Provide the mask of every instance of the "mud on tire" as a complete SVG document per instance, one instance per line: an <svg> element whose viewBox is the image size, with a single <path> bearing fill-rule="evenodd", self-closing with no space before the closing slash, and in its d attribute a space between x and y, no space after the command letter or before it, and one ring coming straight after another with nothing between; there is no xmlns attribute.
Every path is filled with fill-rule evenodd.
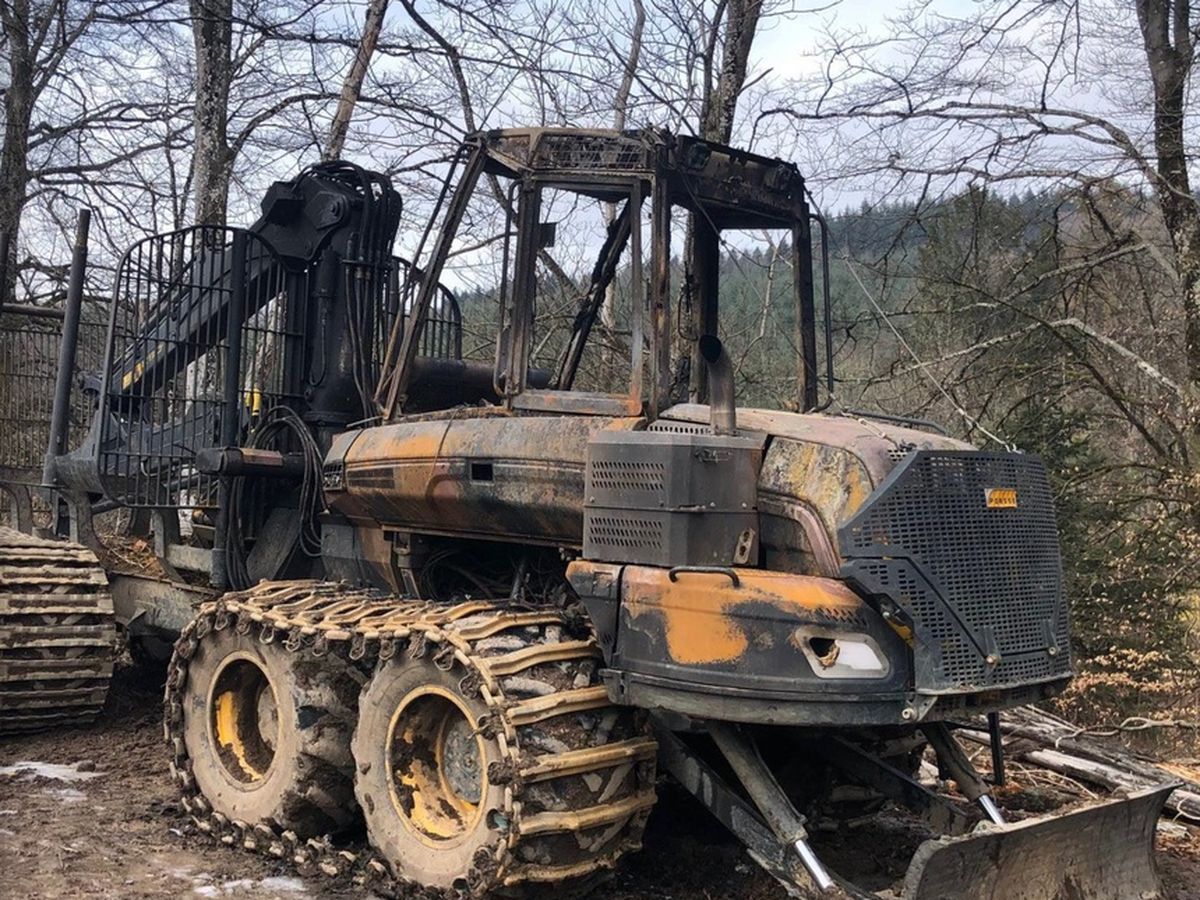
<svg viewBox="0 0 1200 900"><path fill-rule="evenodd" d="M248 825L270 823L304 837L340 831L353 822L355 809L352 785L353 762L348 749L359 682L350 666L334 655L315 659L290 652L276 643L263 643L253 631L224 627L200 635L186 669L187 677L181 693L182 735L196 788L215 813Z"/></svg>
<svg viewBox="0 0 1200 900"><path fill-rule="evenodd" d="M590 641L570 638L553 613L530 625L528 618L464 644L450 637L457 631L469 635L480 627L470 616L444 627L448 643L469 647L469 651L426 653L420 641L414 644L418 657L400 656L382 663L361 697L353 747L357 765L355 789L373 846L397 878L446 893L526 895L552 891L557 898L588 886L627 850L638 847L653 795L655 743L645 733L640 713L610 705L597 680L598 658Z"/></svg>

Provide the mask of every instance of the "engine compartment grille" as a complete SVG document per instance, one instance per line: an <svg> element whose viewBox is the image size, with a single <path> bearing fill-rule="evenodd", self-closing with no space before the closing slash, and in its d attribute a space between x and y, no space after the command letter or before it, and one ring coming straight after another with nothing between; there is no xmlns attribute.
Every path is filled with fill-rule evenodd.
<svg viewBox="0 0 1200 900"><path fill-rule="evenodd" d="M918 690L940 692L1020 685L1064 678L1070 674L1069 628L1052 494L1042 463L1036 457L1011 453L920 451L909 454L839 533L846 577L864 592L895 608L912 623L917 641Z"/></svg>

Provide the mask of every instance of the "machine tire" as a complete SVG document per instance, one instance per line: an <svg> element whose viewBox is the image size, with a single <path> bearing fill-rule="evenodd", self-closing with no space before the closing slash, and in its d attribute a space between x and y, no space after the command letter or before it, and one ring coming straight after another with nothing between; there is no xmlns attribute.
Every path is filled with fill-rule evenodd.
<svg viewBox="0 0 1200 900"><path fill-rule="evenodd" d="M191 777L215 813L248 825L270 823L304 837L342 831L354 820L353 761L348 748L354 720L354 701L360 685L349 665L332 655L315 660L290 652L277 644L264 644L254 635L229 627L210 631L200 639L188 666L182 701L182 735L191 765Z"/></svg>
<svg viewBox="0 0 1200 900"><path fill-rule="evenodd" d="M383 661L360 698L358 722L352 744L356 765L355 790L372 846L398 879L441 896L571 896L605 876L622 853L638 845L654 795L654 746L637 711L592 701L587 709L572 708L569 699L596 688L598 661L592 646L575 648L558 626L514 629L493 640L499 646L496 656L467 652ZM496 682L497 694L479 685L504 654L540 654L545 661ZM523 715L532 698L552 712L539 718ZM566 700L561 713L553 712L556 697Z"/></svg>
<svg viewBox="0 0 1200 900"><path fill-rule="evenodd" d="M355 788L372 843L384 858L393 862L404 877L423 885L442 887L466 887L465 874L473 865L476 852L494 847L497 838L486 820L486 811L502 806L505 786L489 783L482 787L475 814L463 820L461 808L446 809L445 831L459 831L452 839L422 838L392 804L403 801L389 783L392 767L388 754L388 737L394 716L408 711L415 722L423 720L442 729L441 734L420 735L430 741L426 748L436 757L441 755L435 741L453 726L457 715L475 731L489 712L478 698L464 695L458 685L459 677L420 660L385 667L366 689L359 704L360 713L353 744L357 768ZM495 739L478 738L484 768L504 758ZM426 766L429 761L416 758L412 761L420 773L444 777L444 769ZM436 717L439 711L446 713L439 723ZM452 819L459 817L458 828ZM413 757L425 755L414 751Z"/></svg>

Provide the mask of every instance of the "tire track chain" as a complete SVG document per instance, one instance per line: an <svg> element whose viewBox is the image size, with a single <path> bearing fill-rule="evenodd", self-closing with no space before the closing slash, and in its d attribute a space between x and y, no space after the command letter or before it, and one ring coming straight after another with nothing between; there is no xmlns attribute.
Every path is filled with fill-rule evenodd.
<svg viewBox="0 0 1200 900"><path fill-rule="evenodd" d="M118 644L112 597L105 572L92 552L81 545L57 539L42 539L0 525L0 735L85 723L94 720L104 707Z"/></svg>
<svg viewBox="0 0 1200 900"><path fill-rule="evenodd" d="M430 900L465 900L483 897L497 885L497 875L514 862L513 852L521 837L521 771L531 760L521 754L503 690L472 644L508 629L549 622L562 623L567 619L560 611L506 608L484 600L444 604L390 598L375 592L322 581L266 582L203 605L178 638L168 670L164 698L164 736L171 754L170 772L181 790L181 804L199 830L221 843L292 864L299 875L358 885L384 897ZM385 661L403 652L416 659L429 654L436 665L448 671L458 662L464 669L463 693L477 692L495 714L480 726L492 731L505 758L489 766L489 780L506 785L501 813L511 824L490 853L480 851L467 878L467 889L429 887L393 874L392 867L369 846L336 843L329 835L307 839L268 822L252 824L233 820L214 810L197 788L183 738L183 700L189 661L207 633L233 627L244 634L255 633L263 643L279 642L286 650L315 658L334 653L356 663ZM571 882L586 882L586 875L612 868L622 854L641 847L641 835L654 800L652 787L631 820L626 839L595 860L590 872L576 872ZM456 628L455 623L470 617L470 627Z"/></svg>

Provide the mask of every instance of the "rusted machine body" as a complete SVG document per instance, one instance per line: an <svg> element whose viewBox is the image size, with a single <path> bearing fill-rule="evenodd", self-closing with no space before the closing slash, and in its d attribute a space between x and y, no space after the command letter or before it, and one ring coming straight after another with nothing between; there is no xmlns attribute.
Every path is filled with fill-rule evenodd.
<svg viewBox="0 0 1200 900"><path fill-rule="evenodd" d="M1071 678L1069 635L1051 496L1041 463L1020 454L985 453L920 427L820 411L832 382L829 298L816 302L812 217L800 175L790 163L669 133L521 129L471 135L456 158L411 268L391 257L400 204L384 180L351 167L317 168L271 190L255 228L161 237L122 263L113 307L134 313L130 326L113 325L96 421L82 449L47 466L59 486L153 512L164 561L199 572L221 593L183 627L168 676L166 718L174 772L198 826L222 839L327 872L459 898L562 884L585 888L638 842L654 800L655 759L747 845L760 863L796 890L917 897L1121 897L1154 894L1153 822L1171 786L1050 818L1009 824L951 733L951 720L1051 697ZM774 231L790 256L798 413L736 408L734 371L721 340L722 243L735 231ZM871 792L875 809L908 808L904 835L922 834L903 884L856 884L854 867L826 865L808 813L837 818L838 786ZM951 799L918 782L913 766L927 744L961 795ZM359 809L371 850L314 838L350 828ZM446 291L469 265L487 272L483 289ZM689 216L688 246L671 247ZM599 227L569 225L582 212Z"/></svg>

